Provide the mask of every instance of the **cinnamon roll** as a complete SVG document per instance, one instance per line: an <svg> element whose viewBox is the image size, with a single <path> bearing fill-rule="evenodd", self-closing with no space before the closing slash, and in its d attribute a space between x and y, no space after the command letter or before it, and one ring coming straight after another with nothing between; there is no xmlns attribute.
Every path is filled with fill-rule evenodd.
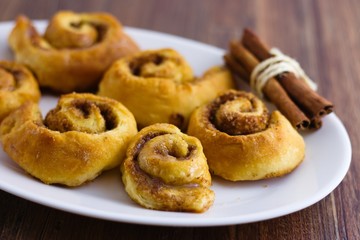
<svg viewBox="0 0 360 240"><path fill-rule="evenodd" d="M197 137L201 142L204 148L204 152L207 158L210 169L214 174L231 181L250 180L256 180L281 176L291 172L301 163L304 158L305 152L305 144L301 135L296 131L285 117L278 111L269 113L264 103L251 93L232 90L224 93L214 100L214 101L195 110L190 119L188 134Z"/></svg>
<svg viewBox="0 0 360 240"><path fill-rule="evenodd" d="M145 208L169 211L204 212L211 206L214 200L214 192L209 188L211 184L211 178L205 156L204 156L201 144L198 139L184 134L174 125L162 123L163 124L156 124L143 128L134 138L130 144L127 153L125 161L121 166L122 178L127 193L133 200Z"/></svg>
<svg viewBox="0 0 360 240"><path fill-rule="evenodd" d="M138 51L138 46L129 36L125 34L121 25L114 16L104 13L76 13L68 11L61 11L53 16L43 36L39 34L28 18L24 16L18 17L16 24L9 37L9 43L11 48L14 52L17 61L26 65L35 73L41 87L49 88L57 92L64 93L75 91L87 91L97 87L99 81L104 71L117 59L124 56Z"/></svg>
<svg viewBox="0 0 360 240"><path fill-rule="evenodd" d="M210 101L217 96L219 92L235 87L229 71L222 67L213 67L207 71L202 77L198 78L194 77L192 69L183 57L177 51L170 49L160 49L158 50L148 50L126 57L115 62L105 74L99 86L99 95L110 97L121 101L134 115L140 128L156 123L170 123L184 130L188 122L188 119L192 111L197 107Z"/></svg>
<svg viewBox="0 0 360 240"><path fill-rule="evenodd" d="M0 61L0 122L11 112L19 107L24 103L28 101L38 102L40 98L41 94L36 80L31 72L24 66L20 64L14 62L8 61Z"/></svg>
<svg viewBox="0 0 360 240"><path fill-rule="evenodd" d="M21 167L31 175L48 184L60 184L70 186L78 186L97 177L101 172L119 165L123 161L129 141L137 132L136 123L132 114L120 103L114 100L90 94L74 94L62 95L57 106L47 114L44 121L37 105L31 102L27 102L7 117L0 125L0 138L5 152Z"/></svg>

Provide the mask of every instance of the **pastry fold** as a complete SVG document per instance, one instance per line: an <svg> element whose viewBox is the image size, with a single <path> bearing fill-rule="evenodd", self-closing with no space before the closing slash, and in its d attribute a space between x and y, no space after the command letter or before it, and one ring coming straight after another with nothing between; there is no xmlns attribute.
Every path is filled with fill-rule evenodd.
<svg viewBox="0 0 360 240"><path fill-rule="evenodd" d="M26 102L28 101L37 102L39 101L41 94L36 80L33 75L26 67L21 64L9 61L0 61L0 123L6 116Z"/></svg>
<svg viewBox="0 0 360 240"><path fill-rule="evenodd" d="M57 106L49 112L44 121L37 105L31 102L25 104L4 119L0 126L0 137L4 150L10 157L14 161L27 172L47 184L60 184L70 186L78 186L97 177L101 172L117 166L123 161L129 141L137 132L136 123L132 114L121 104L114 100L90 94L78 94L74 93L61 96Z"/></svg>
<svg viewBox="0 0 360 240"><path fill-rule="evenodd" d="M53 16L49 23L43 36L39 34L28 18L24 16L18 17L16 24L10 35L8 40L11 48L14 52L17 61L28 66L35 74L41 87L50 88L56 92L67 93L74 91L88 91L96 88L105 70L116 60L121 57L138 51L138 47L134 41L124 32L122 26L115 17L105 13L76 13L68 11L61 11Z"/></svg>
<svg viewBox="0 0 360 240"><path fill-rule="evenodd" d="M159 49L157 50L147 50L121 59L115 62L105 74L99 85L99 95L110 97L121 101L134 115L140 128L156 123L169 123L175 125L183 130L186 128L190 114L197 107L214 99L220 92L235 87L230 72L223 67L217 66L211 68L200 77L194 77L192 69L183 57L176 51L172 49Z"/></svg>
<svg viewBox="0 0 360 240"><path fill-rule="evenodd" d="M206 160L200 141L195 138L182 133L178 128L173 125L164 123L160 124L156 124L143 128L134 138L130 144L127 153L125 161L121 166L122 178L126 191L130 198L145 208L169 211L204 212L213 204L214 198L214 192L210 189L211 183L211 178Z"/></svg>
<svg viewBox="0 0 360 240"><path fill-rule="evenodd" d="M190 119L188 134L196 137L201 141L210 169L214 174L231 181L250 180L255 180L278 177L291 172L301 163L304 158L305 152L305 144L303 138L292 126L289 122L279 111L275 111L269 114L267 109L263 102L251 93L232 90L224 93L212 102L195 110Z"/></svg>

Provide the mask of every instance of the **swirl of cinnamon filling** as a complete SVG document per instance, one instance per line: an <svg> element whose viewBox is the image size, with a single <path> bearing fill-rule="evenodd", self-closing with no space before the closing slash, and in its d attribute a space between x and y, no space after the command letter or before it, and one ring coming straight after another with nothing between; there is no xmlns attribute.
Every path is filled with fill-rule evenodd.
<svg viewBox="0 0 360 240"><path fill-rule="evenodd" d="M61 11L53 16L49 23L43 36L39 34L27 17L23 16L18 17L16 24L9 37L9 42L10 46L14 52L17 61L26 65L36 74L41 87L49 88L57 92L64 93L75 91L85 91L93 89L96 87L103 73L115 60L126 55L134 53L138 51L138 47L130 37L124 33L122 26L115 17L105 13L76 13L68 11Z"/></svg>
<svg viewBox="0 0 360 240"><path fill-rule="evenodd" d="M142 129L135 137L129 146L126 159L121 167L122 177L126 192L136 202L145 208L169 211L204 212L211 206L214 200L214 192L209 188L211 185L211 178L206 160L199 140L195 138L182 133L174 125L168 124L155 124Z"/></svg>
<svg viewBox="0 0 360 240"><path fill-rule="evenodd" d="M233 91L221 96L214 101L212 109L213 109L212 116L213 116L212 120L215 125L218 129L231 135L237 135L248 134L258 132L263 130L267 127L269 118L269 114L267 109L263 102L252 94L250 93Z"/></svg>
<svg viewBox="0 0 360 240"><path fill-rule="evenodd" d="M132 114L121 104L114 100L89 94L78 94L74 93L61 96L57 106L47 114L44 121L38 107L35 103L26 103L7 117L0 125L0 139L7 154L21 167L27 172L47 184L61 184L69 186L78 186L97 177L102 171L110 169L118 165L123 161L129 141L137 132L136 123Z"/></svg>
<svg viewBox="0 0 360 240"><path fill-rule="evenodd" d="M0 122L10 113L15 110L27 101L38 102L40 98L41 94L36 80L30 71L24 66L20 64L14 62L6 61L0 61Z"/></svg>
<svg viewBox="0 0 360 240"><path fill-rule="evenodd" d="M110 97L121 101L134 115L138 123L140 128L156 123L170 123L182 129L186 128L190 114L197 107L212 100L221 92L234 87L234 84L230 72L222 67L213 67L206 71L202 77L194 77L192 69L183 57L176 51L172 49L159 49L157 50L147 50L131 56L126 57L115 62L105 74L99 85L99 95Z"/></svg>
<svg viewBox="0 0 360 240"><path fill-rule="evenodd" d="M231 181L250 180L256 180L281 176L291 172L301 163L304 158L305 152L305 144L301 135L293 128L289 122L279 111L275 111L270 114L264 104L255 95L245 92L232 90L224 93L214 100L214 101L195 110L190 119L188 131L188 134L197 137L202 143L208 162L210 170L215 174Z"/></svg>

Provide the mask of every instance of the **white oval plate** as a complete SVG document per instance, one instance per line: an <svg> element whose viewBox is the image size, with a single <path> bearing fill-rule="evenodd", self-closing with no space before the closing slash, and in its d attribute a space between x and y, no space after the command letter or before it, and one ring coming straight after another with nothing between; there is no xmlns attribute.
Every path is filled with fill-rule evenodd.
<svg viewBox="0 0 360 240"><path fill-rule="evenodd" d="M305 208L317 202L326 196L337 187L347 173L351 160L351 144L347 133L342 123L334 113L324 118L323 126L319 131L303 134L307 147L305 160L293 173L281 178L252 182L240 182L236 183L225 181L215 177L212 188L216 194L216 199L213 206L206 212L201 214L189 213L167 212L144 209L130 200L124 190L118 169L107 172L92 182L80 187L71 189L63 187L46 185L31 177L16 165L4 152L0 150L0 189L37 203L69 212L97 218L123 222L154 225L173 226L213 226L248 223L282 216ZM200 75L211 66L223 63L222 57L224 50L187 39L151 31L131 28L126 28L127 32L136 40L143 49L153 49L167 47L174 48L184 55L193 67L196 74ZM7 36L13 26L13 22L0 24L0 53L1 59L11 59L12 55L7 44ZM40 104L44 114L56 104L56 98L51 96L44 96ZM36 25L40 31L44 29L46 22L42 21L36 21Z"/></svg>

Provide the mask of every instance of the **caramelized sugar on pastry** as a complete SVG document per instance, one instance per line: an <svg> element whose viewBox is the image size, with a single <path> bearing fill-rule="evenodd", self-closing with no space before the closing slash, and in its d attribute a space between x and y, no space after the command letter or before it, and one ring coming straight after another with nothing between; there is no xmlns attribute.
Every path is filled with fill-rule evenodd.
<svg viewBox="0 0 360 240"><path fill-rule="evenodd" d="M104 72L115 60L126 55L134 53L138 51L138 47L135 43L129 36L125 34L121 25L114 16L104 13L76 13L68 11L61 11L54 15L47 27L44 36L40 35L27 17L23 16L18 17L16 24L9 37L9 42L10 46L14 52L17 61L26 65L34 72L38 79L40 86L48 88L61 93L68 93L74 91L87 91L96 88Z"/></svg>
<svg viewBox="0 0 360 240"><path fill-rule="evenodd" d="M47 184L61 184L69 186L78 186L97 177L103 171L118 166L124 159L127 146L130 140L137 132L136 123L132 114L120 103L114 100L89 94L73 94L62 95L57 106L47 114L44 121L38 107L35 103L28 102L4 119L0 126L0 139L7 154L21 167L30 174Z"/></svg>
<svg viewBox="0 0 360 240"><path fill-rule="evenodd" d="M303 139L284 116L279 111L275 111L270 114L263 102L254 95L246 92L232 90L224 93L214 100L214 101L195 110L190 119L188 134L197 137L201 142L204 148L204 152L207 158L210 169L214 174L233 181L246 180L256 180L281 176L291 172L301 163L304 158L305 152L305 144Z"/></svg>
<svg viewBox="0 0 360 240"><path fill-rule="evenodd" d="M122 177L126 192L136 202L145 208L169 211L204 212L213 204L214 198L214 192L209 188L211 185L211 178L205 156L204 156L201 144L198 139L181 133L179 129L173 125L164 123L162 124L155 124L142 129L134 138L128 147L126 159L121 166Z"/></svg>
<svg viewBox="0 0 360 240"><path fill-rule="evenodd" d="M221 92L234 87L234 84L229 71L222 67L213 67L204 73L202 77L198 78L194 77L191 67L179 53L171 49L160 49L158 50L148 50L126 57L115 62L105 74L99 86L99 95L106 96L119 100L134 114L140 128L156 123L170 123L182 129L186 128L190 114L197 107L212 100Z"/></svg>
<svg viewBox="0 0 360 240"><path fill-rule="evenodd" d="M19 107L27 101L38 102L40 98L41 94L36 80L30 71L24 66L20 64L14 62L8 61L0 61L0 122L11 112Z"/></svg>

